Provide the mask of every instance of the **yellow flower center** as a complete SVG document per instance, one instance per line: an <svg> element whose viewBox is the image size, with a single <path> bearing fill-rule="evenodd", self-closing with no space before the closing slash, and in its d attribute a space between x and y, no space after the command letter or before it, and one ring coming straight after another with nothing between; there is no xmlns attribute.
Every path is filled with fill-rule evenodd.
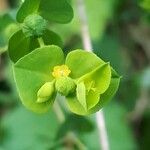
<svg viewBox="0 0 150 150"><path fill-rule="evenodd" d="M63 65L59 66L55 66L52 73L53 77L57 78L61 77L65 77L69 76L69 75L71 72L68 67L69 66Z"/></svg>

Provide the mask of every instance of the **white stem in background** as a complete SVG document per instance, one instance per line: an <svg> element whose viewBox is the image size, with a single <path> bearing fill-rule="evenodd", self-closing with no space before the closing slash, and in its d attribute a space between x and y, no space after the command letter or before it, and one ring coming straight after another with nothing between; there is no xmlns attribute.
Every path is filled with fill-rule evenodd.
<svg viewBox="0 0 150 150"><path fill-rule="evenodd" d="M77 4L79 16L80 21L81 25L81 31L82 37L84 48L85 49L90 52L92 52L92 44L89 31L88 23L87 18L86 11L84 3L84 0L77 0ZM109 150L109 144L107 135L107 131L106 129L104 115L102 110L96 113L96 119L99 131L100 138L100 142L102 150Z"/></svg>

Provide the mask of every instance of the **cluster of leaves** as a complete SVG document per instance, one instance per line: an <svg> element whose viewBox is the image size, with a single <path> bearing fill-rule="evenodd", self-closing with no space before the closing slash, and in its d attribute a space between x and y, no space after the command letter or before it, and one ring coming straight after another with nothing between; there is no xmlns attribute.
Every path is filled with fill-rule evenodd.
<svg viewBox="0 0 150 150"><path fill-rule="evenodd" d="M73 16L73 12L71 6L64 0L58 2L42 0L43 1L38 0L36 1L26 0L21 6L17 14L17 21L22 24L22 28L18 31L10 38L9 43L8 49L10 58L13 62L14 74L19 93L21 97L22 103L28 108L36 112L44 112L48 110L50 105L52 105L55 99L57 92L60 93L66 97L69 107L71 111L77 114L84 115L96 112L107 102L109 101L116 92L118 88L120 79L119 75L112 69L109 63L106 63L95 55L96 54L86 52L81 50L77 50L70 52L67 56L66 61L64 61L64 57L61 48L57 47L62 45L61 40L57 34L51 31L46 28L46 21L61 23L66 23L70 21ZM62 75L63 78L56 78L52 76L53 69L57 66L63 65L64 63L69 69L71 73L66 76ZM66 71L61 69L60 74L62 71ZM73 88L75 89L68 89Z"/></svg>
<svg viewBox="0 0 150 150"><path fill-rule="evenodd" d="M17 150L30 149L36 150L47 149L54 149L58 150L66 149L67 140L65 142L68 132L73 131L75 134L82 142L88 149L101 149L99 143L99 137L96 126L97 126L94 120L94 117L86 118L74 115L70 115L66 116L66 120L61 126L59 123L54 113L50 110L47 114L38 115L27 110L20 106L10 113L7 114L2 121L1 125L3 130L2 131L5 136L3 138L0 143L0 148L5 149ZM121 148L121 150L124 145L124 150L129 149L137 149L134 139L133 141L133 136L129 126L125 119L126 111L122 106L115 103L111 103L111 106L107 106L104 112L106 117L106 123L108 130L108 135L111 149L115 150ZM70 137L69 142L71 143L73 142ZM119 125L117 124L121 125L117 128L115 127ZM112 124L112 118L114 121ZM20 122L16 122L17 119ZM124 141L126 141L125 146Z"/></svg>
<svg viewBox="0 0 150 150"><path fill-rule="evenodd" d="M150 121L150 116L148 104L141 117L135 120L135 123L131 122L132 113L130 116L131 110L133 112L140 95L140 90L144 91L150 88L150 68L146 66L150 63L146 60L149 56L149 25L146 19L149 19L147 11L143 11L136 0L125 0L121 1L117 0L106 0L104 1L90 0L85 1L88 17L95 53L106 61L110 61L112 65L124 76L116 98L110 104L103 108L107 127L110 149L114 150L119 149L138 149L149 150L150 145L149 141L150 137L150 127L149 129ZM20 103L18 100L18 94L13 90L9 90L5 88L5 93L4 91L4 82L9 83L13 75L9 73L11 69L10 66L5 65L4 69L8 70L6 74L7 78L0 80L0 149L22 150L25 149L50 149L65 150L67 145L66 142L62 142L68 133L68 131L73 131L85 146L89 149L100 149L98 131L96 127L95 119L91 119L91 123L86 121L84 117L79 118L75 115L71 115L61 127L52 111L41 115L37 115L17 105L16 104ZM80 31L78 17L75 17L71 23L67 24L52 24L48 27L63 37L65 48L65 52L71 49L75 49L81 46ZM1 56L3 64L8 62L6 53ZM10 89L15 89L15 83L7 85ZM10 103L14 103L15 99L14 109ZM13 4L16 0L10 0ZM0 27L4 23L0 21ZM62 98L60 98L60 102L64 102ZM1 34L0 40L4 39ZM73 5L77 1L72 1ZM131 25L134 25L131 31ZM3 115L5 111L7 115ZM72 142L68 138L68 142ZM93 125L94 129L91 129ZM5 43L6 46L7 41Z"/></svg>

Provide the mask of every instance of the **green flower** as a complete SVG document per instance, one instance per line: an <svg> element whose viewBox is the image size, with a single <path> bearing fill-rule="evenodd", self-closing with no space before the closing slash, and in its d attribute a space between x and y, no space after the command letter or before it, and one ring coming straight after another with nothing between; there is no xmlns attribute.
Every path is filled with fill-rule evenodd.
<svg viewBox="0 0 150 150"><path fill-rule="evenodd" d="M18 60L14 65L14 74L19 93L23 104L28 108L35 112L46 112L53 104L56 98L56 94L59 93L67 98L66 99L69 109L73 112L80 115L84 115L96 112L101 108L110 100L117 90L119 84L120 78L117 74L111 67L109 63L106 63L94 54L81 50L75 50L71 52L67 55L66 59L64 59L64 55L60 47L52 45L51 46L47 46L37 49Z"/></svg>

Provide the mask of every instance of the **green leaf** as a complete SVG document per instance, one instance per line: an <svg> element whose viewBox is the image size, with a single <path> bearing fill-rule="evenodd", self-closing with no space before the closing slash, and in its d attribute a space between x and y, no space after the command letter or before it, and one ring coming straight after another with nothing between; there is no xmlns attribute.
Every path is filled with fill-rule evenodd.
<svg viewBox="0 0 150 150"><path fill-rule="evenodd" d="M79 115L86 115L87 113L87 112L78 100L75 94L74 95L70 95L66 97L68 107L70 110L72 112Z"/></svg>
<svg viewBox="0 0 150 150"><path fill-rule="evenodd" d="M60 47L63 47L63 44L61 39L59 35L54 32L47 29L46 31L45 29L43 36L42 34L43 41L44 39L44 44L47 45L56 45Z"/></svg>
<svg viewBox="0 0 150 150"><path fill-rule="evenodd" d="M112 75L111 81L108 88L104 93L100 95L100 94L91 90L90 91L87 96L86 98L88 109L89 107L88 111L85 111L84 107L81 105L77 99L76 95L71 95L67 97L68 106L71 111L77 114L81 115L85 115L97 112L98 111L107 103L109 102L117 91L119 86L120 81L120 77L113 76L113 72Z"/></svg>
<svg viewBox="0 0 150 150"><path fill-rule="evenodd" d="M100 93L99 93L96 91L90 90L87 95L86 98L87 103L88 111L96 105L100 100Z"/></svg>
<svg viewBox="0 0 150 150"><path fill-rule="evenodd" d="M54 113L50 111L50 112L43 114L36 114L27 110L24 108L19 106L8 114L7 112L1 121L2 126L4 129L4 133L6 133L3 140L3 144L1 144L2 148L6 150L25 150L29 149L36 150L45 150L49 149L49 147L55 143L54 139L59 128L59 123Z"/></svg>
<svg viewBox="0 0 150 150"><path fill-rule="evenodd" d="M84 84L84 82L80 82L82 83L78 83L77 86L76 93L77 91L77 99L84 108L86 110L87 110L87 106L86 97L86 88Z"/></svg>
<svg viewBox="0 0 150 150"><path fill-rule="evenodd" d="M44 112L48 110L50 105L52 105L55 98L55 97L56 92L51 99L47 102L38 104L36 101L37 101L37 93L41 86L48 82L52 81L53 77L52 76L53 67L58 65L63 64L64 60L64 56L62 51L59 47L55 46L51 45L53 46L47 46L40 48L37 49L20 59L14 66L14 74L17 86L21 100L24 105L31 110L35 112L39 112L40 113Z"/></svg>
<svg viewBox="0 0 150 150"><path fill-rule="evenodd" d="M109 64L105 64L97 68L91 72L85 75L79 79L79 82L81 82L81 81L85 83L86 89L88 89L86 98L88 109L90 109L96 105L99 101L100 98L100 94L104 93L108 88L110 84L111 78L111 68Z"/></svg>
<svg viewBox="0 0 150 150"><path fill-rule="evenodd" d="M38 10L40 3L41 0L25 0L18 11L17 16L17 21L21 23L22 23L27 16L31 14L39 12L38 11Z"/></svg>
<svg viewBox="0 0 150 150"><path fill-rule="evenodd" d="M19 59L33 50L38 47L39 47L39 45L37 39L36 39L32 37L26 37L20 29L18 32L17 30L16 34L15 32L11 38L10 37L8 48L9 55L12 61L15 62L19 60Z"/></svg>
<svg viewBox="0 0 150 150"><path fill-rule="evenodd" d="M29 15L34 13L38 13L40 15L44 18L50 21L60 23L66 23L70 22L73 17L73 12L72 8L69 3L65 0L33 0L25 0L25 1L22 5L17 14L17 21L19 22L23 22L25 18Z"/></svg>
<svg viewBox="0 0 150 150"><path fill-rule="evenodd" d="M86 88L89 88L89 84L90 85L90 89L93 89L93 91L97 91L100 94L104 93L107 89L109 86L111 78L111 68L109 64L110 63L105 63L105 64L99 67L98 67L94 70L87 74L86 74L80 78L79 77L79 82L84 81L84 82L86 86Z"/></svg>
<svg viewBox="0 0 150 150"><path fill-rule="evenodd" d="M99 66L104 64L105 62L95 55L96 54L91 53L81 50L77 50L70 52L67 56L66 61L67 62L65 62L67 66L68 66L71 71L71 73L70 77L74 78L78 78L90 72Z"/></svg>
<svg viewBox="0 0 150 150"><path fill-rule="evenodd" d="M9 43L8 49L9 53L9 55L11 59L14 63L18 61L20 58L29 53L35 49L39 47L39 43L37 38L33 37L27 37L23 34L22 30L20 30L17 32L10 38ZM47 45L53 45L51 44L55 45L62 46L62 42L60 37L55 33L54 32L49 30L45 30L45 31L42 37L44 41L44 44Z"/></svg>
<svg viewBox="0 0 150 150"><path fill-rule="evenodd" d="M98 111L106 104L111 100L117 91L119 86L120 80L120 78L114 78L112 77L109 88L108 88L106 92L101 95L101 98L99 102L95 107L90 110L90 113L94 113Z"/></svg>

